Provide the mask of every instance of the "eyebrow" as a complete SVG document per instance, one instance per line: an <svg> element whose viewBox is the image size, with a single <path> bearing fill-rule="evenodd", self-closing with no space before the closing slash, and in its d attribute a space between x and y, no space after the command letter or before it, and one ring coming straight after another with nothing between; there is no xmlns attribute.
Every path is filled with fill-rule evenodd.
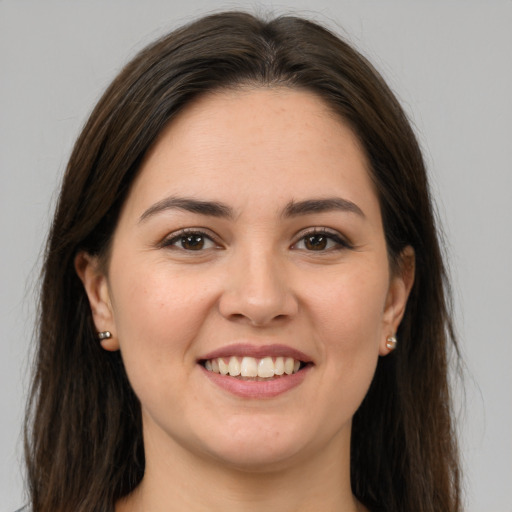
<svg viewBox="0 0 512 512"><path fill-rule="evenodd" d="M225 218L233 218L234 214L232 208L222 203L214 201L207 201L183 197L168 197L156 203L146 210L140 217L139 222L141 222L154 215L163 211L177 209L203 215Z"/></svg>
<svg viewBox="0 0 512 512"><path fill-rule="evenodd" d="M296 202L292 200L285 208L283 212L283 217L293 217L303 215L333 211L339 211L353 213L365 218L363 211L354 202L338 197L330 197L332 198L313 199Z"/></svg>
<svg viewBox="0 0 512 512"><path fill-rule="evenodd" d="M177 209L203 215L229 219L234 218L234 212L232 208L222 202L201 200L190 198L172 196L161 200L150 207L141 215L139 222L142 222L148 218L164 211ZM282 216L286 218L331 211L338 211L354 213L364 218L365 216L361 209L356 204L349 200L337 197L313 199L301 201L290 201L283 210Z"/></svg>

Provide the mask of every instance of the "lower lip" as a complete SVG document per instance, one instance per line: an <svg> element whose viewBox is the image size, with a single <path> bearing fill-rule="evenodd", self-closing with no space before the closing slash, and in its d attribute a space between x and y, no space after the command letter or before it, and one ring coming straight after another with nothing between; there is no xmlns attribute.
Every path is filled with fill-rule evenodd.
<svg viewBox="0 0 512 512"><path fill-rule="evenodd" d="M232 394L241 397L259 399L272 398L282 394L300 385L312 366L309 365L294 374L281 376L274 379L263 381L257 381L243 380L233 377L216 373L205 369L203 366L199 365L204 373L215 385Z"/></svg>

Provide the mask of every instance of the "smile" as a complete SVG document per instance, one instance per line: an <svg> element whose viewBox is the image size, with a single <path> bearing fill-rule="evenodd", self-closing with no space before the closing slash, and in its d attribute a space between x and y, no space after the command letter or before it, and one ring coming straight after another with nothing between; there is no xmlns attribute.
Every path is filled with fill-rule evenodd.
<svg viewBox="0 0 512 512"><path fill-rule="evenodd" d="M221 357L204 360L204 367L209 371L218 374L231 376L246 380L263 380L297 373L304 365L301 361L290 357L275 357L267 356L260 358L246 356L242 357L232 356L228 358Z"/></svg>
<svg viewBox="0 0 512 512"><path fill-rule="evenodd" d="M197 362L204 375L214 386L239 397L249 399L269 399L285 393L299 386L307 376L315 365L313 360L306 354L292 347L280 344L262 345L239 343L225 346L203 355Z"/></svg>

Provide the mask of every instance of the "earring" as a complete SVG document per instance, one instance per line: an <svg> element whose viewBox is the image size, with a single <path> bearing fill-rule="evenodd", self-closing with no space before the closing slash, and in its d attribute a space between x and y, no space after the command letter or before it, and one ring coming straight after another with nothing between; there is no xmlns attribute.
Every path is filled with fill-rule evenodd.
<svg viewBox="0 0 512 512"><path fill-rule="evenodd" d="M112 335L110 331L103 331L97 333L98 339L102 341L102 340L109 339L113 336Z"/></svg>
<svg viewBox="0 0 512 512"><path fill-rule="evenodd" d="M395 350L396 349L397 341L396 337L394 336L389 336L386 341L386 347L391 351Z"/></svg>

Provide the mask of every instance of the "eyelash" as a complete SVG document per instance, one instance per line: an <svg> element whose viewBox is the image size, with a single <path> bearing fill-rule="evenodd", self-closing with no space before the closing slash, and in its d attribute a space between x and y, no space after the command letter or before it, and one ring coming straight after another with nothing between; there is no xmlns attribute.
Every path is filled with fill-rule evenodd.
<svg viewBox="0 0 512 512"><path fill-rule="evenodd" d="M290 246L294 249L303 250L307 252L317 252L322 253L347 249L354 249L353 245L337 233L327 228L322 228L316 227L307 231L300 233L300 238ZM218 249L220 245L214 236L200 229L196 229L186 228L176 233L172 234L170 238L165 239L160 245L164 248L175 248L187 252L201 252L205 250L214 248ZM324 238L326 244L334 243L334 246L328 247L321 247L316 250L305 247L299 249L297 246L301 243L306 244L309 236L310 238L317 237ZM214 246L204 248L204 245L197 250L177 246L178 243L183 244L186 238L190 238L197 237L202 239L200 243L210 243Z"/></svg>
<svg viewBox="0 0 512 512"><path fill-rule="evenodd" d="M324 227L320 228L317 227L301 233L298 241L291 246L295 248L300 243L307 243L306 241L308 237L325 237L325 238L329 244L329 241L334 242L334 247L324 248L316 251L313 249L306 249L308 248L300 249L309 252L326 252L337 251L345 249L353 249L354 246L336 232Z"/></svg>
<svg viewBox="0 0 512 512"><path fill-rule="evenodd" d="M173 233L170 238L166 238L162 243L161 246L165 248L173 248L173 247L186 252L201 252L201 250L206 250L201 247L200 250L195 251L191 249L187 249L184 247L177 247L177 243L183 243L186 238L191 238L195 236L200 237L205 241L211 242L217 249L221 245L217 243L214 236L211 235L202 230L198 229L193 229L187 228L175 233ZM208 247L209 249L214 247Z"/></svg>

